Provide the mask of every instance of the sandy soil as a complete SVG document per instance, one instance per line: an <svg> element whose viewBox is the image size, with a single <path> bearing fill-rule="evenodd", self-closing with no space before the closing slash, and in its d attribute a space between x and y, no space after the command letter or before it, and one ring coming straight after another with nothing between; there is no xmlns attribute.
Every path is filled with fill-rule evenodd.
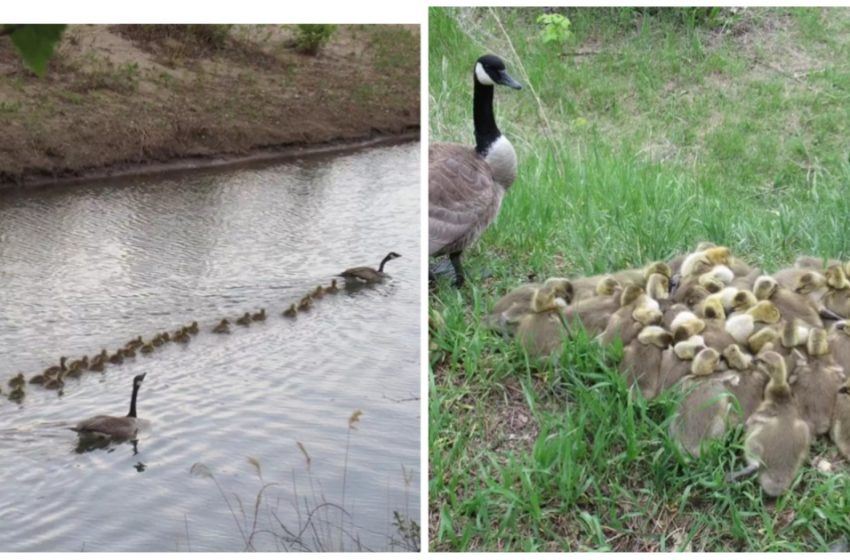
<svg viewBox="0 0 850 560"><path fill-rule="evenodd" d="M0 185L37 183L60 178L95 176L121 169L186 160L220 160L225 157L288 149L293 147L365 140L377 136L409 134L419 128L419 30L417 26L341 26L318 57L300 54L294 46L294 27L277 25L229 26L223 40L212 41L184 27L76 25L68 27L44 78L39 79L23 66L8 38L0 38Z"/></svg>

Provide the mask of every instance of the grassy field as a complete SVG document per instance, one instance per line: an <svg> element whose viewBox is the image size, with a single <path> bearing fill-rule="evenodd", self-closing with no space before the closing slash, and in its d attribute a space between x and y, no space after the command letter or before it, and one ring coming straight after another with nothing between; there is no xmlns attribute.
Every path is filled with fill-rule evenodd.
<svg viewBox="0 0 850 560"><path fill-rule="evenodd" d="M682 455L666 434L675 399L667 394L651 402L632 399L615 369L621 349L603 350L586 338L570 341L559 368L529 359L519 346L485 330L478 321L500 295L530 277L575 276L624 268L670 257L706 240L730 246L735 254L770 271L791 262L798 253L850 258L850 159L850 11L844 8L723 10L694 18L686 9L645 13L630 8L566 9L574 35L563 43L543 44L536 9L447 8L429 11L430 140L472 143L471 70L476 57L489 51L504 57L510 74L526 86L521 92L499 87L496 96L497 121L517 149L520 175L505 200L498 221L465 256L469 283L460 291L443 282L431 295L431 309L441 314L446 326L431 334L429 534L431 550L728 550L781 551L824 550L850 530L850 467L829 441L817 441L793 489L774 501L765 498L755 479L731 487L724 483L725 473L742 465L742 427L695 461Z"/></svg>

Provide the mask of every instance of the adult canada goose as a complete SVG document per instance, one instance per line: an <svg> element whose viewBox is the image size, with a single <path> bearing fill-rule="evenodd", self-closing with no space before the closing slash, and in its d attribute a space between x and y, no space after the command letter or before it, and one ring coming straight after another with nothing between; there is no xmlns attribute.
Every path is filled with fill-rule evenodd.
<svg viewBox="0 0 850 560"><path fill-rule="evenodd" d="M212 333L222 334L226 334L230 333L229 322L226 318L221 320L221 322L212 329Z"/></svg>
<svg viewBox="0 0 850 560"><path fill-rule="evenodd" d="M130 408L127 416L111 416L99 415L82 421L70 429L83 435L87 434L118 439L131 439L136 436L138 429L138 421L136 407L136 403L138 392L146 373L134 376Z"/></svg>
<svg viewBox="0 0 850 560"><path fill-rule="evenodd" d="M455 286L461 286L465 279L460 260L461 253L476 241L498 214L503 197L514 181L517 173L517 159L513 146L501 133L496 124L493 109L494 86L498 84L520 90L522 86L507 73L503 60L494 55L484 55L477 60L473 72L473 119L476 142L475 148L463 144L434 143L429 146L429 256L448 255L455 271Z"/></svg>
<svg viewBox="0 0 850 560"><path fill-rule="evenodd" d="M296 304L292 303L290 307L283 311L282 315L285 317L293 318L297 316Z"/></svg>
<svg viewBox="0 0 850 560"><path fill-rule="evenodd" d="M363 283L374 283L382 281L387 275L383 270L386 263L393 259L401 257L400 254L391 251L383 259L380 263L379 268L376 270L370 267L363 266L350 268L337 275L344 278L348 281L353 281ZM315 294L311 297L316 297Z"/></svg>

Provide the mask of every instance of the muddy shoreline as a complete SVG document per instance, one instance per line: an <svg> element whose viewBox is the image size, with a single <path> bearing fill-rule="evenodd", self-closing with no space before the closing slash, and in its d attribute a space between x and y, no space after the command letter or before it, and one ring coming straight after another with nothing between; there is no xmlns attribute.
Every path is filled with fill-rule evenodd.
<svg viewBox="0 0 850 560"><path fill-rule="evenodd" d="M295 25L152 26L140 25L71 25L66 29L42 79L27 69L9 41L0 37L0 189L33 187L202 168L214 168L297 158L419 138L420 125L419 26L340 25L317 55L307 55L293 45Z"/></svg>
<svg viewBox="0 0 850 560"><path fill-rule="evenodd" d="M364 149L420 141L420 127L410 127L403 132L392 134L371 134L361 138L334 140L316 143L296 144L284 144L264 147L241 154L226 153L209 155L177 157L167 161L135 162L72 170L63 175L49 176L34 174L23 177L17 182L0 182L0 190L31 189L50 186L60 186L162 174L168 175L215 169L226 169L270 165L282 162L351 153Z"/></svg>

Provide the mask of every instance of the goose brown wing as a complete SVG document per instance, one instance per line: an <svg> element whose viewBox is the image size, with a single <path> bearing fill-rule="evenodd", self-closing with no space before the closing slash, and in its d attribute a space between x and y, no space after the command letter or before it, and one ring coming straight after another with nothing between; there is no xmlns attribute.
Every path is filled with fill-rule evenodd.
<svg viewBox="0 0 850 560"><path fill-rule="evenodd" d="M78 423L72 430L79 432L96 432L118 437L128 437L136 433L136 419L126 416L118 417L114 416L98 415Z"/></svg>
<svg viewBox="0 0 850 560"><path fill-rule="evenodd" d="M357 278L366 281L378 281L381 277L377 271L369 267L356 267L348 269L342 272L339 276L346 278Z"/></svg>
<svg viewBox="0 0 850 560"><path fill-rule="evenodd" d="M470 147L456 144L432 144L429 148L429 254L433 256L462 250L476 240L497 214L504 190L494 181L489 164Z"/></svg>

